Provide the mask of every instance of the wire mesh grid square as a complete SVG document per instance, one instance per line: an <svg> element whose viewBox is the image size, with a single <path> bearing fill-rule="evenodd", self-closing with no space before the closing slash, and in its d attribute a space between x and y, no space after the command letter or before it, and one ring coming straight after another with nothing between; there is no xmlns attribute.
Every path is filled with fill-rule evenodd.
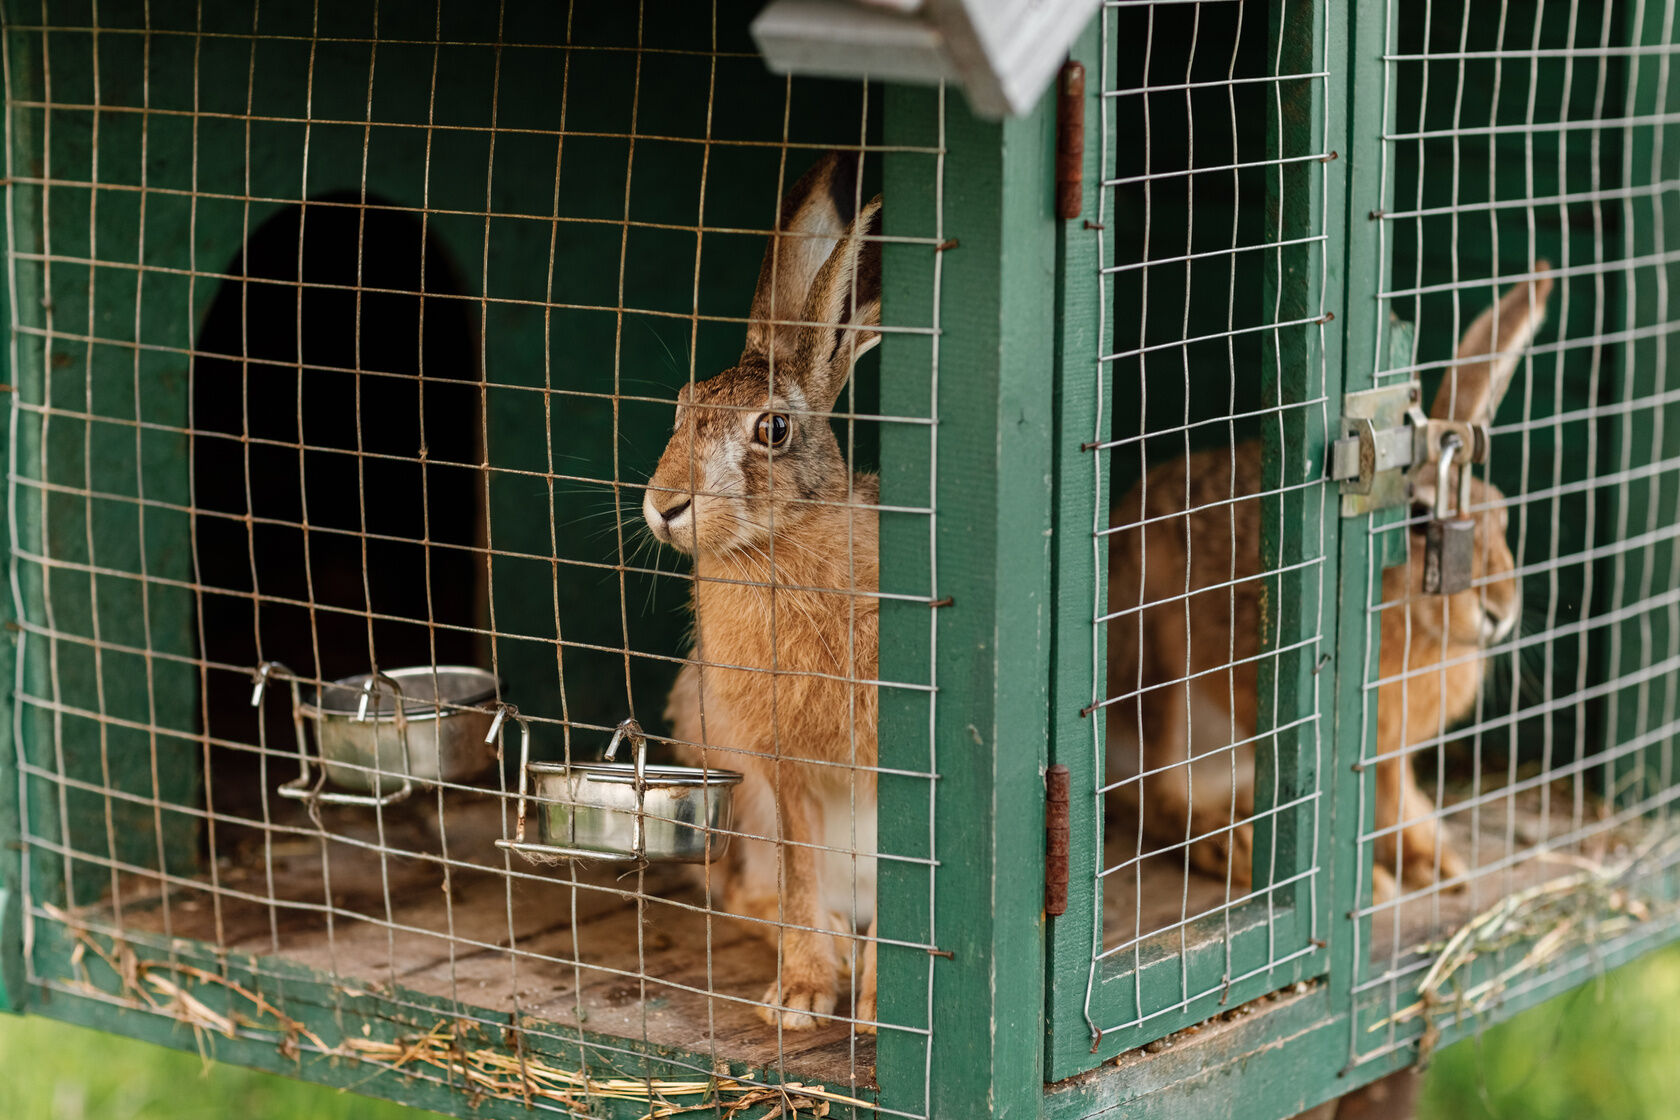
<svg viewBox="0 0 1680 1120"><path fill-rule="evenodd" d="M1390 267L1380 303L1416 333L1376 368L1378 381L1420 378L1437 415L1470 415L1490 380L1491 454L1471 499L1478 527L1472 590L1459 596L1424 596L1417 585L1432 508L1370 527L1368 636L1383 647L1362 695L1378 733L1362 750L1362 850L1373 856L1373 883L1365 883L1351 1060L1365 1060L1411 1044L1437 1023L1600 966L1600 961L1673 925L1661 898L1680 852L1673 839L1673 740L1680 630L1675 630L1674 467L1666 354L1672 329L1664 219L1674 153L1662 151L1671 111L1672 5L1437 3L1389 7L1383 89L1391 115L1380 153L1394 193L1376 223ZM1499 351L1515 362L1508 392L1483 374ZM1420 782L1401 798L1405 767L1414 767Z"/></svg>
<svg viewBox="0 0 1680 1120"><path fill-rule="evenodd" d="M929 1008L898 1020L861 1008L864 946L916 954L930 1001L933 945L869 929L873 864L902 864L932 922L932 851L877 850L869 821L878 773L923 817L937 802L931 742L873 763L875 699L928 728L936 689L932 656L886 680L853 648L824 673L777 667L785 688L819 676L845 689L853 750L815 778L855 812L856 826L801 840L733 828L736 848L788 844L826 862L849 907L806 927L779 894L768 908L728 914L696 874L525 863L493 846L513 828L515 770L511 750L483 778L429 781L404 802L345 805L275 796L300 767L287 689L269 687L252 707L253 670L277 662L295 670L305 696L338 678L404 666L482 666L494 684L482 707L528 720L538 758L593 759L625 715L658 730L672 683L691 662L686 607L696 583L642 528L644 485L672 431L673 399L736 360L761 259L786 191L829 148L861 156L854 205L876 193L887 158L941 191L941 146L883 146L878 89L770 77L751 50L740 5L633 5L583 11L441 2L436 5L212 5L14 12L6 32L11 330L16 385L9 495L18 649L15 721L29 944L84 942L78 973L29 980L298 1047L355 1055L437 1083L584 1115L648 1052L713 1095L797 1082L836 1098L874 1097L875 1042L853 1026L927 1045ZM467 1068L298 1030L285 994L302 966L332 981L334 1005L371 994L393 1019L432 1029L443 1056L509 1038L515 1065ZM833 403L786 406L787 422L834 431L847 464L869 469L888 444L935 471L934 412L886 413L870 357ZM798 539L765 553L759 588L788 627L824 593L872 616L875 603L936 601L932 563L847 589L796 587ZM837 1004L762 1019L780 1008L786 943L822 941L841 962ZM931 476L873 499L847 473L841 496L799 500L932 533ZM886 306L880 332L924 347L937 385L938 264L932 290ZM936 201L932 228L863 232L890 255L935 257L946 237ZM708 768L739 768L744 752L709 731L703 744L653 738ZM874 571L861 536L821 546ZM925 1116L925 1084L878 1110ZM405 775L362 771L363 786L383 795ZM538 1054L565 1052L579 1065L543 1072ZM679 1092L644 1076L624 1093ZM249 961L249 982L230 981L229 955Z"/></svg>
<svg viewBox="0 0 1680 1120"><path fill-rule="evenodd" d="M1100 392L1112 394L1112 426L1091 436L1097 499L1090 513L1099 578L1093 618L1108 647L1093 663L1090 733L1100 759L1098 797L1107 807L1086 1018L1094 1033L1145 1026L1151 1036L1183 1025L1169 1018L1313 952L1316 938L1320 796L1312 780L1322 747L1317 698L1302 703L1277 683L1316 663L1325 644L1326 539L1297 540L1283 530L1286 503L1323 501L1290 450L1324 434L1331 419L1321 356L1298 384L1284 368L1322 352L1328 246L1322 170L1330 155L1325 127L1287 128L1284 104L1326 84L1325 60L1293 58L1294 19L1229 3L1105 5L1103 91L1115 118L1104 126L1100 208L1101 314L1112 315L1112 342L1095 369ZM1272 624L1290 619L1262 645L1268 595ZM1307 297L1301 276L1318 281Z"/></svg>

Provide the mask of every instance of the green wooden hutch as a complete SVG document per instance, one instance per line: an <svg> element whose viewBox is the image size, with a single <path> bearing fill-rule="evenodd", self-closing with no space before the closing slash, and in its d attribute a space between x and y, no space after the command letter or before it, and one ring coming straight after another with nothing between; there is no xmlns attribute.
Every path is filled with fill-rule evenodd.
<svg viewBox="0 0 1680 1120"><path fill-rule="evenodd" d="M1680 277L1665 238L1680 169L1672 4L1106 2L1069 52L1085 75L1012 120L977 118L959 89L770 74L748 35L753 3L6 2L4 17L8 642L0 645L0 1005L460 1115L660 1116L668 1104L749 1117L777 1107L902 1117L1295 1115L1676 935L1675 741L1680 699L1680 390L1666 377ZM741 998L763 986L763 953L671 876L529 866L501 854L510 772L389 806L303 806L276 794L298 771L283 689L251 706L252 670L279 660L311 682L402 664L478 663L496 673L546 758L597 753L626 714L655 727L684 649L686 576L637 538L641 488L666 438L676 388L731 364L780 192L823 150L861 151L866 186L885 195L883 345L861 365L834 418L848 456L881 472L880 1029L771 1030ZM1417 754L1420 775L1475 865L1461 887L1373 900L1373 765L1380 572L1408 549L1406 506L1347 514L1325 466L1350 393L1438 382L1468 317L1545 259L1558 291L1491 432L1527 609L1472 720ZM1126 848L1128 825L1104 822L1104 575L1110 505L1149 465L1256 437L1267 449L1261 549L1270 589L1259 671L1254 887L1245 893ZM1081 184L1076 213L1057 213L1057 177ZM1046 818L1050 768L1070 792Z"/></svg>

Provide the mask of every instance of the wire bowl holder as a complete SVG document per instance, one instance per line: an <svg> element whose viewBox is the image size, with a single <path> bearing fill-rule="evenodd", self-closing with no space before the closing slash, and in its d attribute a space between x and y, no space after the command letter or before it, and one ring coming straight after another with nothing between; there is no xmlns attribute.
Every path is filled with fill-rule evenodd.
<svg viewBox="0 0 1680 1120"><path fill-rule="evenodd" d="M320 803L383 806L406 800L418 787L469 781L481 775L497 758L484 729L494 723L495 711L481 706L499 691L494 675L471 666L418 666L347 677L320 687L314 704L302 702L300 678L280 662L269 661L254 670L253 708L261 705L270 679L289 681L300 775L278 787L283 797ZM424 681L432 685L431 697L405 693L401 681ZM312 722L318 758L313 764L303 727ZM387 690L395 701L387 708L379 699ZM389 791L393 775L401 778L398 788ZM324 789L328 781L342 790Z"/></svg>
<svg viewBox="0 0 1680 1120"><path fill-rule="evenodd" d="M633 762L531 762L528 721L513 715L522 727L515 838L495 841L498 846L538 863L582 859L637 864L660 862L703 863L719 858L728 849L733 790L743 775L731 770L646 764L646 737L634 718L620 722L604 754L611 760L624 740L629 739L634 753ZM526 840L531 804L536 804L541 841Z"/></svg>

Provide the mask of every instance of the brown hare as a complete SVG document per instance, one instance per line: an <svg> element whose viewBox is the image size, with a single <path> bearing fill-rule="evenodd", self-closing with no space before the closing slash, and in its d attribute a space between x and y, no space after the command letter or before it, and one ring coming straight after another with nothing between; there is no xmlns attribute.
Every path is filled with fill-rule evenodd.
<svg viewBox="0 0 1680 1120"><path fill-rule="evenodd" d="M1259 545L1263 477L1259 442L1191 454L1154 469L1113 507L1110 561L1108 695L1123 699L1109 707L1107 769L1113 796L1140 813L1144 832L1154 848L1186 844L1192 867L1246 888L1251 881L1252 829L1254 802L1252 737L1257 729L1257 665L1263 631ZM1468 870L1440 833L1430 797L1417 785L1407 748L1438 735L1472 711L1484 680L1486 647L1507 637L1519 619L1520 591L1509 546L1503 494L1491 484L1472 477L1469 500L1476 524L1472 589L1447 597L1423 591L1423 513L1434 501L1434 478L1425 471L1416 476L1409 564L1386 569L1382 577L1376 792L1375 892L1378 898L1393 896L1395 866L1409 888L1460 879ZM1517 284L1477 318L1460 340L1455 363L1431 404L1434 418L1490 422L1522 356L1544 319L1551 279Z"/></svg>
<svg viewBox="0 0 1680 1120"><path fill-rule="evenodd" d="M735 367L678 391L675 430L646 489L643 516L657 539L693 556L694 649L670 693L666 715L685 761L745 772L736 796L735 837L726 858L708 870L715 902L727 913L745 916L779 948L779 975L763 996L762 1016L787 1029L810 1028L835 1011L859 928L874 920L874 859L875 844L877 729L878 606L877 477L850 471L828 418L859 356L880 341L880 197L858 208L859 165L856 154L828 153L788 191L758 278L743 353ZM868 1031L875 1009L874 942L864 947L854 1017Z"/></svg>

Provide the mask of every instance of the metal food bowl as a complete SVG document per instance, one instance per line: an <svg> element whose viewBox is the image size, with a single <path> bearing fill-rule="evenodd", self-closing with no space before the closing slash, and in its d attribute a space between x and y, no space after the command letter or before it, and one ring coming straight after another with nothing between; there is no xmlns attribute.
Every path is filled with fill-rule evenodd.
<svg viewBox="0 0 1680 1120"><path fill-rule="evenodd" d="M540 862L562 859L585 859L637 863L666 862L698 863L716 859L728 850L733 788L743 779L739 771L645 764L645 740L633 720L619 726L607 753L610 758L623 738L629 736L637 749L635 762L550 763L528 761L528 733L521 768L517 835L514 840L497 844ZM541 842L524 841L530 803L537 817Z"/></svg>
<svg viewBox="0 0 1680 1120"><path fill-rule="evenodd" d="M296 677L291 677L301 775L280 788L283 796L343 803L388 804L405 798L418 786L471 781L485 772L497 757L494 744L485 742L495 714L478 706L495 699L499 683L493 674L472 666L417 666L347 677L322 687L313 703L300 703ZM351 793L321 792L313 775L301 728L305 722L313 726L316 750L327 782ZM259 669L258 702L270 668Z"/></svg>

